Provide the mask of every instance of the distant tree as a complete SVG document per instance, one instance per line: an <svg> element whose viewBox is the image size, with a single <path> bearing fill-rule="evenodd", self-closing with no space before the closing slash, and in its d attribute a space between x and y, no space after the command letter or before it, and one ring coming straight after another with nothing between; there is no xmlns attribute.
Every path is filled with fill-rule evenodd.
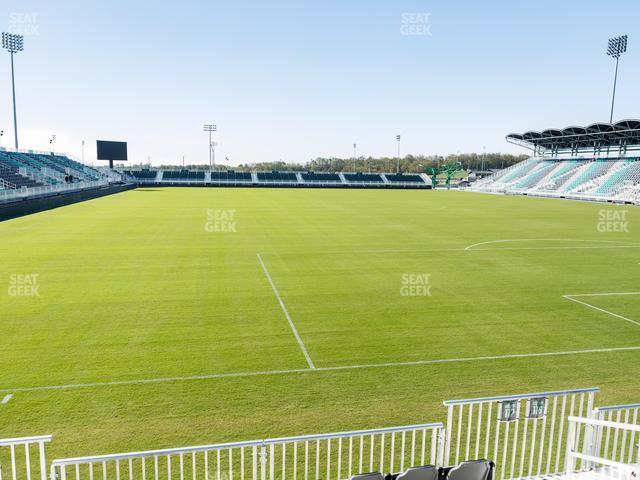
<svg viewBox="0 0 640 480"><path fill-rule="evenodd" d="M241 164L230 168L237 171L303 171L326 172L395 172L397 167L397 157L360 157L356 158L318 157L303 163L287 163L282 161ZM517 155L498 153L463 153L444 156L436 155L407 155L400 159L400 171L406 173L424 173L430 168L460 162L461 167L466 170L479 170L484 166L484 170L504 168L527 159L528 155ZM153 168L172 169L206 170L210 167L206 164L192 165L174 165L168 164ZM123 168L134 169L149 168L148 164L131 164ZM216 164L216 170L227 170L226 166Z"/></svg>

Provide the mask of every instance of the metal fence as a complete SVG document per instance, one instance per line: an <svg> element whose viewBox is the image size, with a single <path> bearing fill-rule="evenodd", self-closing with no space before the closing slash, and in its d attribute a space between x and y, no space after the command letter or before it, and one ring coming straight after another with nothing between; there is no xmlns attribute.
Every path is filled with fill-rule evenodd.
<svg viewBox="0 0 640 480"><path fill-rule="evenodd" d="M45 448L45 444L51 441L52 435L46 435L44 436L37 436L6 439L0 440L0 480L15 480L22 479L29 480L36 479L39 475L40 480L47 480L47 469Z"/></svg>
<svg viewBox="0 0 640 480"><path fill-rule="evenodd" d="M602 444L602 448L611 455L611 460L623 462L631 463L634 457L637 453L638 443L640 440L640 433L638 436L635 430L622 430L608 426L609 427L600 428L599 432L600 438L596 440ZM640 425L640 404L629 404L627 405L620 405L600 407L594 410L593 418L598 420L628 425Z"/></svg>
<svg viewBox="0 0 640 480"><path fill-rule="evenodd" d="M400 471L409 466L420 465L427 463L436 464L438 447L444 440L443 423L430 423L418 425L282 438L120 454L53 460L51 467L51 479L67 480L68 476L78 480L85 478L92 480L150 479L233 480L283 480L336 479L347 478L354 474L375 470L386 471Z"/></svg>
<svg viewBox="0 0 640 480"><path fill-rule="evenodd" d="M52 185L48 185L37 187L13 189L0 191L0 201L22 198L41 195L76 191L108 185L110 183L106 180L100 180L98 181L89 181L74 183Z"/></svg>
<svg viewBox="0 0 640 480"><path fill-rule="evenodd" d="M640 462L640 404L622 405L593 408L597 388L580 389L446 401L448 413L446 426L436 423L218 444L54 460L48 470L45 458L45 443L51 441L51 436L34 437L0 440L0 480L31 480L39 475L44 480L49 472L50 480L110 480L342 480L357 474L371 472L396 473L418 465L451 466L465 460L485 458L496 462L495 480L541 477L556 474L610 469L628 474L628 465ZM37 445L38 462L34 460Z"/></svg>
<svg viewBox="0 0 640 480"><path fill-rule="evenodd" d="M538 476L561 472L563 465L567 417L574 415L581 416L590 414L593 408L595 394L599 388L544 392L528 394L445 401L448 410L444 459L444 465L456 464L462 460L483 458L492 460L497 464L495 479Z"/></svg>
<svg viewBox="0 0 640 480"><path fill-rule="evenodd" d="M607 441L603 441L604 431L613 431L616 437L630 437L640 433L640 426L591 418L585 418L570 416L567 437L565 471L570 479L574 472L587 471L596 472L601 471L605 472L607 478L633 478L637 476L640 457L637 446L630 442L630 455L628 460L620 457L616 448Z"/></svg>

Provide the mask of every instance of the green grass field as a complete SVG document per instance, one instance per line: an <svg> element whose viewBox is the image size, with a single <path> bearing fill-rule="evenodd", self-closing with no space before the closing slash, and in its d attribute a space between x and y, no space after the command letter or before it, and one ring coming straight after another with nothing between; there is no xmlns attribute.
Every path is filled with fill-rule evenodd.
<svg viewBox="0 0 640 480"><path fill-rule="evenodd" d="M640 209L556 200L438 191L159 188L136 190L0 223L1 277L5 283L0 301L0 399L11 392L14 397L0 407L0 437L53 433L50 458L351 429L444 420L444 399L578 387L602 386L599 404L640 401L640 320L640 295L572 297L592 306L580 304L562 296L640 291ZM601 209L625 210L629 233L600 233L597 227ZM12 295L17 276L36 274L38 296ZM406 276L428 280L428 295L403 295ZM303 345L298 342L267 275L271 278ZM215 226L236 232L208 232L211 216L224 223ZM311 369L302 347L316 368Z"/></svg>

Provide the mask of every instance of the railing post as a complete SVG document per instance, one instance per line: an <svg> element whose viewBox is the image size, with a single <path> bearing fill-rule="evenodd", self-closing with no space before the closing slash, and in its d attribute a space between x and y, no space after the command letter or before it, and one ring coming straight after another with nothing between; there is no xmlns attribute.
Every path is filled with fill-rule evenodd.
<svg viewBox="0 0 640 480"><path fill-rule="evenodd" d="M261 480L266 480L267 466L267 456L266 445L264 442L260 447L260 453L261 475Z"/></svg>
<svg viewBox="0 0 640 480"><path fill-rule="evenodd" d="M447 424L445 432L444 450L442 458L443 461L442 466L448 466L449 464L452 426L454 409L453 405L448 405Z"/></svg>
<svg viewBox="0 0 640 480"><path fill-rule="evenodd" d="M40 466L41 476L41 480L47 480L46 454L44 441L43 443L42 440L39 444Z"/></svg>
<svg viewBox="0 0 640 480"><path fill-rule="evenodd" d="M593 440L595 436L594 433L597 429L596 425L586 424L584 428L585 428L582 451L586 455L592 455L594 446L593 444ZM588 460L582 460L581 464L582 466L582 470L589 470L592 466L592 462Z"/></svg>
<svg viewBox="0 0 640 480"><path fill-rule="evenodd" d="M444 428L440 428L438 432L437 441L437 445L434 447L437 448L436 457L436 466L441 467L447 466L444 462L446 445L446 439L448 430Z"/></svg>
<svg viewBox="0 0 640 480"><path fill-rule="evenodd" d="M569 480L572 478L574 468L573 461L573 455L575 438L575 434L577 426L576 422L569 420L568 430L567 435L567 441L565 455L565 473Z"/></svg>

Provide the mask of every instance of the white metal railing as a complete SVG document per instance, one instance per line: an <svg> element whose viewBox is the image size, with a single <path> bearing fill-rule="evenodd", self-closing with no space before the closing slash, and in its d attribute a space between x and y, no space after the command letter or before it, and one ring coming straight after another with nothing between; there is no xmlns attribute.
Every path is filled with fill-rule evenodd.
<svg viewBox="0 0 640 480"><path fill-rule="evenodd" d="M448 409L444 458L444 465L456 464L461 460L484 458L493 460L497 465L494 478L498 480L545 475L561 472L567 419L571 415L587 415L592 411L597 388L580 389L449 401L443 402Z"/></svg>
<svg viewBox="0 0 640 480"><path fill-rule="evenodd" d="M448 414L446 430L442 422L425 424L216 444L54 460L47 469L44 443L52 440L50 436L0 440L0 480L30 480L38 475L29 451L29 446L38 443L40 480L46 480L47 470L52 480L82 480L149 480L341 480L356 474L369 472L398 473L412 466L424 465L449 466L464 460L486 458L494 461L497 467L494 479L544 477L556 474L580 474L585 480L603 478L627 480L640 460L640 413L640 404L621 405L592 408L598 388L588 388L446 401Z"/></svg>
<svg viewBox="0 0 640 480"><path fill-rule="evenodd" d="M570 416L568 420L569 424L568 428L565 463L565 472L570 479L574 472L584 471L603 472L607 478L631 478L636 476L639 470L638 465L640 458L637 444L629 443L634 445L630 450L630 455L628 459L620 458L616 446L609 443L608 439L604 441L604 431L614 431L616 436L629 437L640 434L640 426L624 423L601 420L593 418Z"/></svg>
<svg viewBox="0 0 640 480"><path fill-rule="evenodd" d="M51 442L52 436L50 435L25 437L6 439L0 439L0 480L17 480L19 477L28 480L36 479L39 475L40 480L47 480L47 469L45 449L45 443ZM32 459L35 456L37 460Z"/></svg>
<svg viewBox="0 0 640 480"><path fill-rule="evenodd" d="M200 478L207 480L266 480L285 479L300 480L321 479L326 480L347 478L353 474L367 472L377 469L381 471L400 471L409 466L438 462L437 454L444 439L442 422L407 426L251 441L87 457L59 459L52 462L50 472L51 480L66 480L68 475L73 476L74 480L102 478L102 480L127 478L131 480L151 478L155 480L176 478L196 480Z"/></svg>
<svg viewBox="0 0 640 480"><path fill-rule="evenodd" d="M600 433L603 438L598 440L604 441L604 448L608 451L610 445L612 452L612 460L623 462L631 463L633 456L637 453L636 448L639 441L640 443L640 435L636 435L636 431L626 431L620 432L616 429L609 427L605 427ZM628 404L626 405L620 405L600 407L595 409L592 417L598 420L628 425L640 425L640 404Z"/></svg>
<svg viewBox="0 0 640 480"><path fill-rule="evenodd" d="M0 201L12 200L13 199L25 198L38 195L67 192L92 188L108 185L109 184L108 180L97 180L99 181L85 182L81 182L65 184L48 185L44 186L28 188L21 188L13 190L0 191Z"/></svg>

